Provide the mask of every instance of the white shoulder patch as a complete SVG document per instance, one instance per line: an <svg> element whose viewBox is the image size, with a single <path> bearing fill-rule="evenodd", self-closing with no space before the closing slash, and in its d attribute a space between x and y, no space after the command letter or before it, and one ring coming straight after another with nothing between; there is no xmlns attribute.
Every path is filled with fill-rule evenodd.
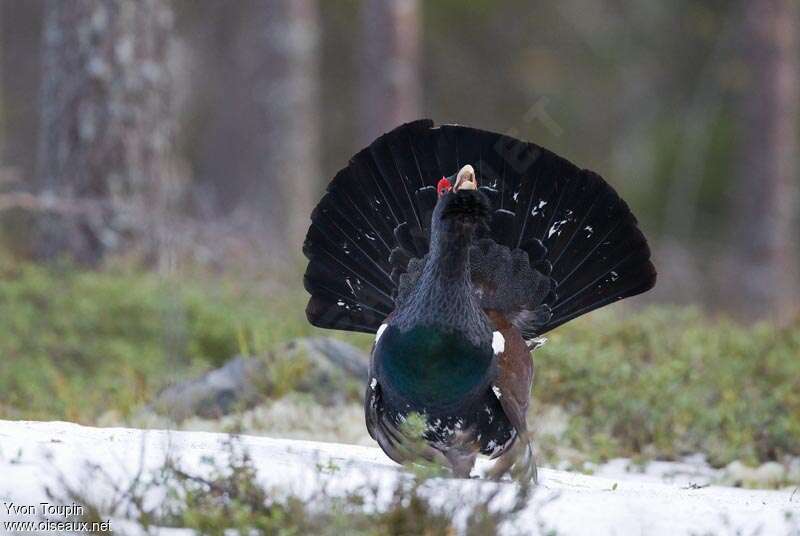
<svg viewBox="0 0 800 536"><path fill-rule="evenodd" d="M505 341L503 335L498 331L494 331L492 339L492 347L495 354L499 354L504 351Z"/></svg>
<svg viewBox="0 0 800 536"><path fill-rule="evenodd" d="M388 324L384 323L378 328L375 338L375 343L377 344L381 336L385 330L388 326Z"/></svg>

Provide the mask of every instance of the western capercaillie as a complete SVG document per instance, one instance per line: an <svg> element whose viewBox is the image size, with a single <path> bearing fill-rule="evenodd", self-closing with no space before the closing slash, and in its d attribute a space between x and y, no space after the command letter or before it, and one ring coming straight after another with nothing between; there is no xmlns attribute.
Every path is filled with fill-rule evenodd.
<svg viewBox="0 0 800 536"><path fill-rule="evenodd" d="M530 354L542 334L584 313L652 288L656 279L648 245L627 205L602 178L538 146L496 133L455 125L434 126L431 120L421 120L395 128L361 151L335 176L313 214L303 251L309 260L303 283L311 295L306 312L311 324L324 328L375 333L365 404L367 429L388 456L401 463L421 457L450 467L457 476L468 477L478 453L497 459L489 475L499 477L510 471L517 479L536 479L536 468L526 422L534 371ZM413 437L404 424L413 413L423 417L421 437Z"/></svg>

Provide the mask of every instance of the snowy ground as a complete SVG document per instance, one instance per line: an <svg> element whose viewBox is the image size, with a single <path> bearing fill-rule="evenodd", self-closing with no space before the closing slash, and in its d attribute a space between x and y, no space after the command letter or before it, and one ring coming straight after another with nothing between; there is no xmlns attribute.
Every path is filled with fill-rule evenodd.
<svg viewBox="0 0 800 536"><path fill-rule="evenodd" d="M690 464L653 464L645 473L628 472L624 460L605 465L595 476L545 469L540 470L541 485L517 523L534 534L540 526L555 529L558 534L597 535L760 534L765 535L800 534L800 493L789 489L782 491L750 490L710 486L701 487L709 476ZM160 467L168 450L184 467L200 469L202 457L221 455L224 433L151 431L117 428L90 428L62 422L0 422L0 523L12 520L34 521L40 517L19 512L11 515L8 510L49 501L44 488L58 490L63 480L99 498L108 496L113 483L87 478L86 461L103 467L117 486L131 482L137 473ZM399 476L398 467L376 448L361 446L244 436L242 442L256 462L262 482L301 494L308 493L317 485L321 467L338 467L330 476L343 491L378 482L392 482ZM440 479L431 491L445 500L455 500L492 484L477 480ZM113 519L112 528L135 533L134 527L121 519ZM511 494L515 486L508 483L500 485ZM163 534L181 534L187 531L172 529Z"/></svg>

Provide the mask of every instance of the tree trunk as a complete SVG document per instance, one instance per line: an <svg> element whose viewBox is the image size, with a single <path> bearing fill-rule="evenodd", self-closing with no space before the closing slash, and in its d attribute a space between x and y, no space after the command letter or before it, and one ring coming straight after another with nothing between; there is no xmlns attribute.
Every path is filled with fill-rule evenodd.
<svg viewBox="0 0 800 536"><path fill-rule="evenodd" d="M173 16L166 0L49 0L46 5L43 39L38 160L38 188L41 194L56 199L96 203L98 208L81 215L49 215L40 219L34 253L45 259L66 256L85 264L96 264L107 251L123 246L123 239L144 222L141 210L152 205L161 181L165 180L173 129L170 106L170 81L166 63Z"/></svg>
<svg viewBox="0 0 800 536"><path fill-rule="evenodd" d="M307 229L320 175L319 42L319 17L316 0L270 0L256 3L251 8L252 17L244 31L245 38L239 51L242 63L244 90L239 106L247 139L239 168L244 174L244 195L239 212L258 227L254 230L264 238L284 244L286 248L271 248L287 260L297 259Z"/></svg>
<svg viewBox="0 0 800 536"><path fill-rule="evenodd" d="M0 153L3 167L12 167L15 175L29 184L34 176L36 156L37 122L38 109L36 99L31 97L40 85L39 81L41 71L38 41L41 34L42 2L37 0L22 2L0 2L0 71L2 99L0 118L3 140L3 149Z"/></svg>
<svg viewBox="0 0 800 536"><path fill-rule="evenodd" d="M420 102L419 53L419 6L417 0L362 0L362 58L360 79L361 95L360 133L364 144L368 143L377 136L388 131L402 123L419 118Z"/></svg>
<svg viewBox="0 0 800 536"><path fill-rule="evenodd" d="M750 84L742 100L743 138L741 175L737 195L735 216L739 232L734 239L738 254L736 270L739 282L731 291L738 304L738 310L749 319L784 315L797 306L797 231L795 224L797 169L795 155L798 147L797 126L799 100L796 29L798 12L795 0L752 0L745 3L746 43L745 60L748 68Z"/></svg>

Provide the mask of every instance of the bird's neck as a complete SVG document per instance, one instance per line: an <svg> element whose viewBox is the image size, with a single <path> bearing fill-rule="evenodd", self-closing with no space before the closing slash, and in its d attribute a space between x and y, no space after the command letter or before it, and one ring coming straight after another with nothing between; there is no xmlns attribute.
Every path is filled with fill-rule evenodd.
<svg viewBox="0 0 800 536"><path fill-rule="evenodd" d="M456 224L451 226L444 224L432 231L430 252L417 285L411 297L395 315L395 323L402 329L409 329L416 326L430 326L446 331L461 332L474 346L484 346L491 343L491 330L488 320L480 307L471 282L469 266L469 251L472 241L473 232L471 228L460 227Z"/></svg>
<svg viewBox="0 0 800 536"><path fill-rule="evenodd" d="M430 288L441 287L460 294L471 294L471 283L469 275L469 250L472 242L473 230L442 225L432 232L430 252L421 277L421 284L427 284Z"/></svg>

